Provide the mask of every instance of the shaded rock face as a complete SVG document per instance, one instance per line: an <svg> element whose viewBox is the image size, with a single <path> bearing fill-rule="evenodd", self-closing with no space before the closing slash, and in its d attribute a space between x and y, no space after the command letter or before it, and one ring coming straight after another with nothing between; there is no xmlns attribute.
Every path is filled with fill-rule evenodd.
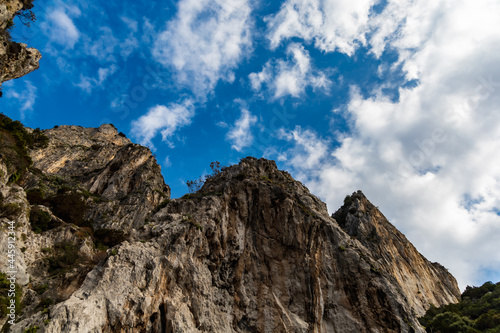
<svg viewBox="0 0 500 333"><path fill-rule="evenodd" d="M74 292L80 288L88 273L109 255L112 247L128 238L135 239L136 228L142 227L158 205L170 197L170 189L164 182L160 168L149 149L132 143L112 125L103 125L98 128L84 128L76 126L63 126L43 131L46 140L39 139L41 134L25 127L24 134L18 129L0 129L0 140L3 144L0 154L0 252L7 254L9 249L6 225L8 221L15 221L16 245L15 270L16 278L24 308L22 316L41 315L48 319L48 307L67 300ZM21 148L19 137L28 137L28 133L33 133L39 142L28 147ZM7 330L6 317L0 317L0 325L7 331L23 331L20 324ZM7 271L2 260L2 272ZM33 321L23 329L32 326Z"/></svg>
<svg viewBox="0 0 500 333"><path fill-rule="evenodd" d="M441 265L427 261L399 231L359 191L348 198L343 206L330 218L325 204L287 173L277 169L273 161L249 158L212 176L198 193L173 200L154 157L148 149L132 143L110 124L96 128L64 126L44 131L49 144L30 149L28 158L20 153L27 170L15 170L5 155L0 155L0 224L15 220L17 285L25 309L17 315L18 323L9 327L5 317L0 319L3 329L18 333L37 326L42 332L424 332L417 320L431 304L438 306L457 301L460 296L456 281ZM0 3L0 83L17 78L37 69L41 54L36 50L11 41L7 28L16 13L31 6L31 1L8 0ZM0 253L8 253L7 230L3 227L0 231ZM20 151L3 149L14 157ZM7 135L5 143L15 138Z"/></svg>
<svg viewBox="0 0 500 333"><path fill-rule="evenodd" d="M361 242L370 252L376 262L375 270L388 272L402 288L409 302L418 316L423 316L431 304L451 303L460 298L459 288L453 276L443 267L437 263L431 263L419 253L416 249L383 215L374 205L369 202L362 192L358 191L345 198L344 206L332 215L347 234Z"/></svg>
<svg viewBox="0 0 500 333"><path fill-rule="evenodd" d="M81 188L90 193L94 200L87 203L90 208L86 210L84 219L90 221L95 229L108 228L114 228L128 232L132 229L141 227L152 210L162 201L170 198L170 189L164 182L161 170L151 152L148 148L132 143L112 125L105 124L97 128L85 128L77 126L62 126L44 131L49 138L49 146L32 152L33 166L42 173L42 177L32 176L25 187L31 188L37 187L39 183L44 183L42 178L58 181L66 186ZM51 183L46 185L51 188Z"/></svg>
<svg viewBox="0 0 500 333"><path fill-rule="evenodd" d="M41 55L39 51L33 48L28 48L26 44L11 41L9 30L7 30L12 23L15 16L21 11L30 9L32 5L30 0L8 0L0 2L0 90L3 82L21 77L39 68L39 62Z"/></svg>
<svg viewBox="0 0 500 333"><path fill-rule="evenodd" d="M19 183L27 192L3 178L0 188L6 200L19 202L22 207L16 216L7 217L17 220L17 231L27 237L16 245L27 249L19 254L20 282L27 307L11 331L20 332L36 324L45 332L424 332L416 319L432 303L437 306L457 301L459 291L455 280L443 267L427 262L361 193L357 193L332 217L328 215L326 205L286 172L278 170L273 160L248 158L212 176L197 193L170 200L170 191L163 181L159 167L148 149L131 143L110 124L94 129L66 125L43 132L49 137L48 146L29 151L34 165ZM83 219L90 222L93 230L64 219L56 198L62 195L69 197L79 195L85 201ZM34 234L31 211L44 210L58 226ZM126 232L126 236L106 243L109 248L103 250L97 240L99 230ZM42 199L35 196L41 189L45 192ZM6 247L3 234L0 247Z"/></svg>

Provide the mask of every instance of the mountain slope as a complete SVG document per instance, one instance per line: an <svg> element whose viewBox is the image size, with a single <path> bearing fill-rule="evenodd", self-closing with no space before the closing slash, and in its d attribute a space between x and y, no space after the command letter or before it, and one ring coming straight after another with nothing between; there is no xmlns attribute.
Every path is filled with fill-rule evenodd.
<svg viewBox="0 0 500 333"><path fill-rule="evenodd" d="M361 191L357 191L345 199L344 206L332 215L346 233L360 241L370 252L376 262L374 269L388 272L404 290L408 300L418 315L422 315L430 304L442 304L444 300L448 302L452 302L459 297L457 284L452 275L448 273L446 269L437 263L432 263L422 256L403 234L396 229L374 205L370 203Z"/></svg>
<svg viewBox="0 0 500 333"><path fill-rule="evenodd" d="M360 192L353 194L332 219L323 203L286 172L278 170L273 160L248 158L211 176L197 193L171 200L168 186L164 184L159 167L148 149L131 143L111 125L104 125L97 129L66 126L43 131L48 143L28 150L33 164L13 183L4 159L0 163L3 173L0 184L5 203L15 203L20 207L16 212L2 215L2 224L11 219L16 221L18 265L18 282L25 307L19 323L9 328L15 333L38 325L45 332L312 332L424 332L417 319L432 303L438 306L457 301L460 296L456 281L442 266L428 262L415 249ZM6 250L5 230L1 232L0 249Z"/></svg>

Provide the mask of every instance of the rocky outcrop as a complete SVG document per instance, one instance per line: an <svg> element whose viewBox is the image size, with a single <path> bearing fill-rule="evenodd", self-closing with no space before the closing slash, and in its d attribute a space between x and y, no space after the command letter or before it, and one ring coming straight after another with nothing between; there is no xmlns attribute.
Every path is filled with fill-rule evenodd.
<svg viewBox="0 0 500 333"><path fill-rule="evenodd" d="M197 193L171 200L169 187L164 183L159 166L150 150L133 143L111 125L89 128L62 126L43 131L26 129L0 114L0 253L6 254L11 247L6 226L15 230L15 254L12 267L16 272L16 325L9 325L5 316L0 317L2 331L77 332L405 332L424 332L417 319L432 303L436 306L456 302L460 296L456 281L445 268L424 258L361 192L353 193L336 213L329 217L326 205L286 172L278 170L273 160L248 158L211 176ZM31 8L31 0L8 0L0 3L0 83L26 74L38 68L40 52L11 41L8 29L15 15ZM8 298L1 297L0 306L4 307Z"/></svg>
<svg viewBox="0 0 500 333"><path fill-rule="evenodd" d="M9 221L15 221L16 241L15 266L17 283L23 300L23 312L25 316L42 311L46 316L49 305L67 300L80 287L89 271L108 255L106 250L128 238L135 229L143 226L153 211L170 196L170 189L164 182L160 169L149 149L133 144L111 125L103 125L98 128L88 129L76 126L63 126L43 131L27 129L0 114L0 222L2 226L0 241L0 252L8 254L9 246L6 227ZM4 325L7 318L1 316L0 327ZM2 272L7 272L2 260Z"/></svg>
<svg viewBox="0 0 500 333"><path fill-rule="evenodd" d="M383 216L361 193L354 193L333 217L329 216L326 205L286 172L278 170L273 160L248 158L211 176L198 192L173 200L149 149L131 143L111 125L104 125L96 129L64 126L44 131L49 143L29 151L34 164L27 174L18 180L19 185L10 183L6 174L0 189L8 200L17 200L22 204L18 215L7 217L16 219L19 233L25 234L25 240L17 245L26 248L18 262L25 279L20 280L26 307L20 321L10 329L16 333L35 326L47 332L424 332L417 319L432 304L437 306L457 301L459 291L455 280L442 266L428 262ZM60 207L60 196L83 201L80 221ZM47 224L35 234L32 211L47 211Z"/></svg>
<svg viewBox="0 0 500 333"><path fill-rule="evenodd" d="M396 229L373 204L369 202L362 192L358 191L346 197L344 204L339 210L332 215L346 233L357 240L370 251L372 257L375 261L373 270L388 272L402 289L408 301L418 316L423 316L431 304L453 303L460 298L459 288L455 279L444 267L437 263L432 263L422 256L403 234Z"/></svg>
<svg viewBox="0 0 500 333"><path fill-rule="evenodd" d="M97 128L85 128L77 126L62 126L44 131L50 140L47 147L32 151L31 155L35 169L41 171L41 175L34 175L27 180L26 188L35 188L43 184L50 192L51 182L55 181L71 188L80 188L92 195L94 200L88 202L88 207L83 218L90 221L95 229L114 228L128 232L132 229L141 227L152 210L163 201L170 198L170 189L164 182L160 167L149 149L131 142L123 133L119 133L114 126L105 124Z"/></svg>
<svg viewBox="0 0 500 333"><path fill-rule="evenodd" d="M41 55L37 49L32 48L28 48L26 44L15 42L11 40L9 29L13 24L14 17L22 13L29 12L33 5L31 0L5 0L0 3L0 97L1 95L1 84L6 81L21 77L39 68L39 62Z"/></svg>

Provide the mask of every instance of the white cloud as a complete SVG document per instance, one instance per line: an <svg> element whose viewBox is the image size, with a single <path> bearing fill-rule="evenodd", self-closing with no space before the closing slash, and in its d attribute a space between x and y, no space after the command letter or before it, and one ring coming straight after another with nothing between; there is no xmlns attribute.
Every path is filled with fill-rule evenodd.
<svg viewBox="0 0 500 333"><path fill-rule="evenodd" d="M314 89L321 88L325 89L329 87L331 83L326 77L324 73L313 68L311 64L311 59L308 52L300 45L296 43L292 43L288 47L286 52L289 58L287 61L281 59L274 62L270 61L265 64L261 72L257 73L250 73L249 78L253 90L257 91L261 90L264 83L271 90L275 99L289 95L295 97L299 97L309 85Z"/></svg>
<svg viewBox="0 0 500 333"><path fill-rule="evenodd" d="M250 7L247 0L220 0L216 1L204 0L181 0L178 5L178 12L176 18L168 22L166 30L158 34L152 51L155 59L164 65L173 68L176 72L176 78L179 83L188 87L201 98L212 90L220 79L230 82L234 80L233 70L244 56L251 45L250 30Z"/></svg>
<svg viewBox="0 0 500 333"><path fill-rule="evenodd" d="M280 156L279 160L284 160L296 167L296 169L302 168L305 169L312 169L318 166L324 159L327 155L329 146L328 141L325 141L319 138L315 132L311 130L303 130L299 125L292 131L286 131L282 129L278 134L278 138L294 142L296 146L292 154L286 153Z"/></svg>
<svg viewBox="0 0 500 333"><path fill-rule="evenodd" d="M138 40L132 35L131 35L119 44L121 51L120 50L120 55L125 59L127 59L139 46Z"/></svg>
<svg viewBox="0 0 500 333"><path fill-rule="evenodd" d="M134 35L138 32L138 21L128 17L122 16L121 19L124 23L130 30L129 36L119 43L120 51L120 55L125 59L126 59L139 47L139 43L137 39Z"/></svg>
<svg viewBox="0 0 500 333"><path fill-rule="evenodd" d="M167 168L171 166L172 166L172 162L170 161L170 157L168 156L166 156L164 160L164 161L163 165Z"/></svg>
<svg viewBox="0 0 500 333"><path fill-rule="evenodd" d="M99 68L97 74L97 78L94 78L80 74L80 82L76 83L75 85L84 91L90 94L94 88L101 87L107 78L114 74L118 69L116 65L112 64L110 67L104 68Z"/></svg>
<svg viewBox="0 0 500 333"><path fill-rule="evenodd" d="M115 37L111 28L106 26L103 26L95 30L101 35L97 38L91 38L86 35L85 42L85 52L90 55L101 61L116 62L115 53L115 48L120 44L119 40Z"/></svg>
<svg viewBox="0 0 500 333"><path fill-rule="evenodd" d="M10 99L16 99L21 104L19 109L20 113L20 120L24 120L26 116L26 112L32 112L36 100L37 94L37 88L29 81L25 81L25 88L20 92L16 91L12 88L9 89L6 94L6 97Z"/></svg>
<svg viewBox="0 0 500 333"><path fill-rule="evenodd" d="M147 45L152 45L154 42L157 35L157 32L154 26L150 21L148 18L143 18L142 33L141 39L141 43Z"/></svg>
<svg viewBox="0 0 500 333"><path fill-rule="evenodd" d="M106 68L99 68L98 73L98 84L102 84L108 77L116 72L117 68L117 66L115 65L111 65L110 67Z"/></svg>
<svg viewBox="0 0 500 333"><path fill-rule="evenodd" d="M326 200L331 210L339 208L345 195L360 188L416 246L430 260L442 262L457 277L462 288L467 284L483 283L483 270L500 271L500 255L497 238L500 233L500 170L500 134L498 130L500 97L500 34L493 28L500 20L500 3L486 0L475 3L468 1L410 1L408 6L390 1L379 20L371 22L373 30L378 23L378 29L371 39L374 54L380 55L384 48L390 47L399 52L401 63L408 79L418 79L418 87L400 89L400 99L394 102L380 93L368 98L362 97L354 87L351 91L351 99L345 110L350 117L351 133L336 137L339 146L333 146L313 133L306 135L296 130L282 137L295 145L281 158L291 157L288 161L312 191ZM315 145L330 147L326 152L322 149L310 149Z"/></svg>
<svg viewBox="0 0 500 333"><path fill-rule="evenodd" d="M138 28L138 22L135 20L131 18L124 16L122 16L121 19L127 26L132 32L137 32Z"/></svg>
<svg viewBox="0 0 500 333"><path fill-rule="evenodd" d="M77 88L78 87L87 93L90 94L93 88L93 83L94 79L91 78L83 75L82 73L80 76L80 80L78 83L74 84Z"/></svg>
<svg viewBox="0 0 500 333"><path fill-rule="evenodd" d="M152 139L160 132L163 141L167 143L170 147L174 147L171 139L177 130L191 123L191 120L194 115L194 106L192 100L187 100L180 104L171 103L168 107L163 105L157 105L149 109L147 113L131 123L131 130L132 136L138 139L140 143L149 147L154 150L154 146L152 143Z"/></svg>
<svg viewBox="0 0 500 333"><path fill-rule="evenodd" d="M365 34L368 30L368 20L371 7L378 1L374 0L286 0L277 14L266 18L269 31L269 38L272 48L279 46L283 40L298 37L308 42L313 41L316 47L323 51L332 52L336 50L347 54L352 55L358 46L366 43Z"/></svg>
<svg viewBox="0 0 500 333"><path fill-rule="evenodd" d="M268 62L263 68L261 72L256 73L252 73L249 75L249 79L251 84L252 89L255 91L260 91L262 87L263 83L265 83L272 79L272 74L269 72L273 69L271 69L270 62Z"/></svg>
<svg viewBox="0 0 500 333"><path fill-rule="evenodd" d="M226 139L232 143L232 148L240 152L241 152L243 148L251 146L254 138L251 131L252 126L256 124L257 120L257 117L252 115L247 109L243 108L241 111L241 115L239 119L235 123L227 134Z"/></svg>
<svg viewBox="0 0 500 333"><path fill-rule="evenodd" d="M49 43L54 42L65 47L67 49L72 49L79 39L81 34L73 22L73 18L80 16L81 14L77 7L69 6L63 6L63 8L57 8L49 10L46 15L46 20L41 25L42 31L46 34L48 34L49 40L48 50L52 49Z"/></svg>
<svg viewBox="0 0 500 333"><path fill-rule="evenodd" d="M70 73L73 69L72 65L63 57L57 57L56 64L57 62L57 68L62 72Z"/></svg>
<svg viewBox="0 0 500 333"><path fill-rule="evenodd" d="M223 128L228 128L229 126L226 122L222 121L220 121L216 123L217 126Z"/></svg>

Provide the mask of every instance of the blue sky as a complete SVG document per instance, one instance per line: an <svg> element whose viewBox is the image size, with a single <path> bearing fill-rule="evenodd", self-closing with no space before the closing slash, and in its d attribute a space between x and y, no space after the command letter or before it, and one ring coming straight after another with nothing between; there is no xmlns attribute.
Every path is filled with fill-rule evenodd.
<svg viewBox="0 0 500 333"><path fill-rule="evenodd" d="M231 165L248 155L273 159L327 203L331 213L337 209L345 196L360 188L429 260L442 262L458 279L461 287L500 279L500 213L500 113L498 109L500 97L500 2L491 0L398 0L286 0L269 3L250 0L183 0L168 2L134 1L35 1L36 21L29 29L17 21L12 38L37 48L43 53L40 69L20 79L4 83L1 111L31 127L49 128L63 123L91 127L110 122L135 142L145 144L154 151L174 198L187 192L185 182L208 172L211 160Z"/></svg>

